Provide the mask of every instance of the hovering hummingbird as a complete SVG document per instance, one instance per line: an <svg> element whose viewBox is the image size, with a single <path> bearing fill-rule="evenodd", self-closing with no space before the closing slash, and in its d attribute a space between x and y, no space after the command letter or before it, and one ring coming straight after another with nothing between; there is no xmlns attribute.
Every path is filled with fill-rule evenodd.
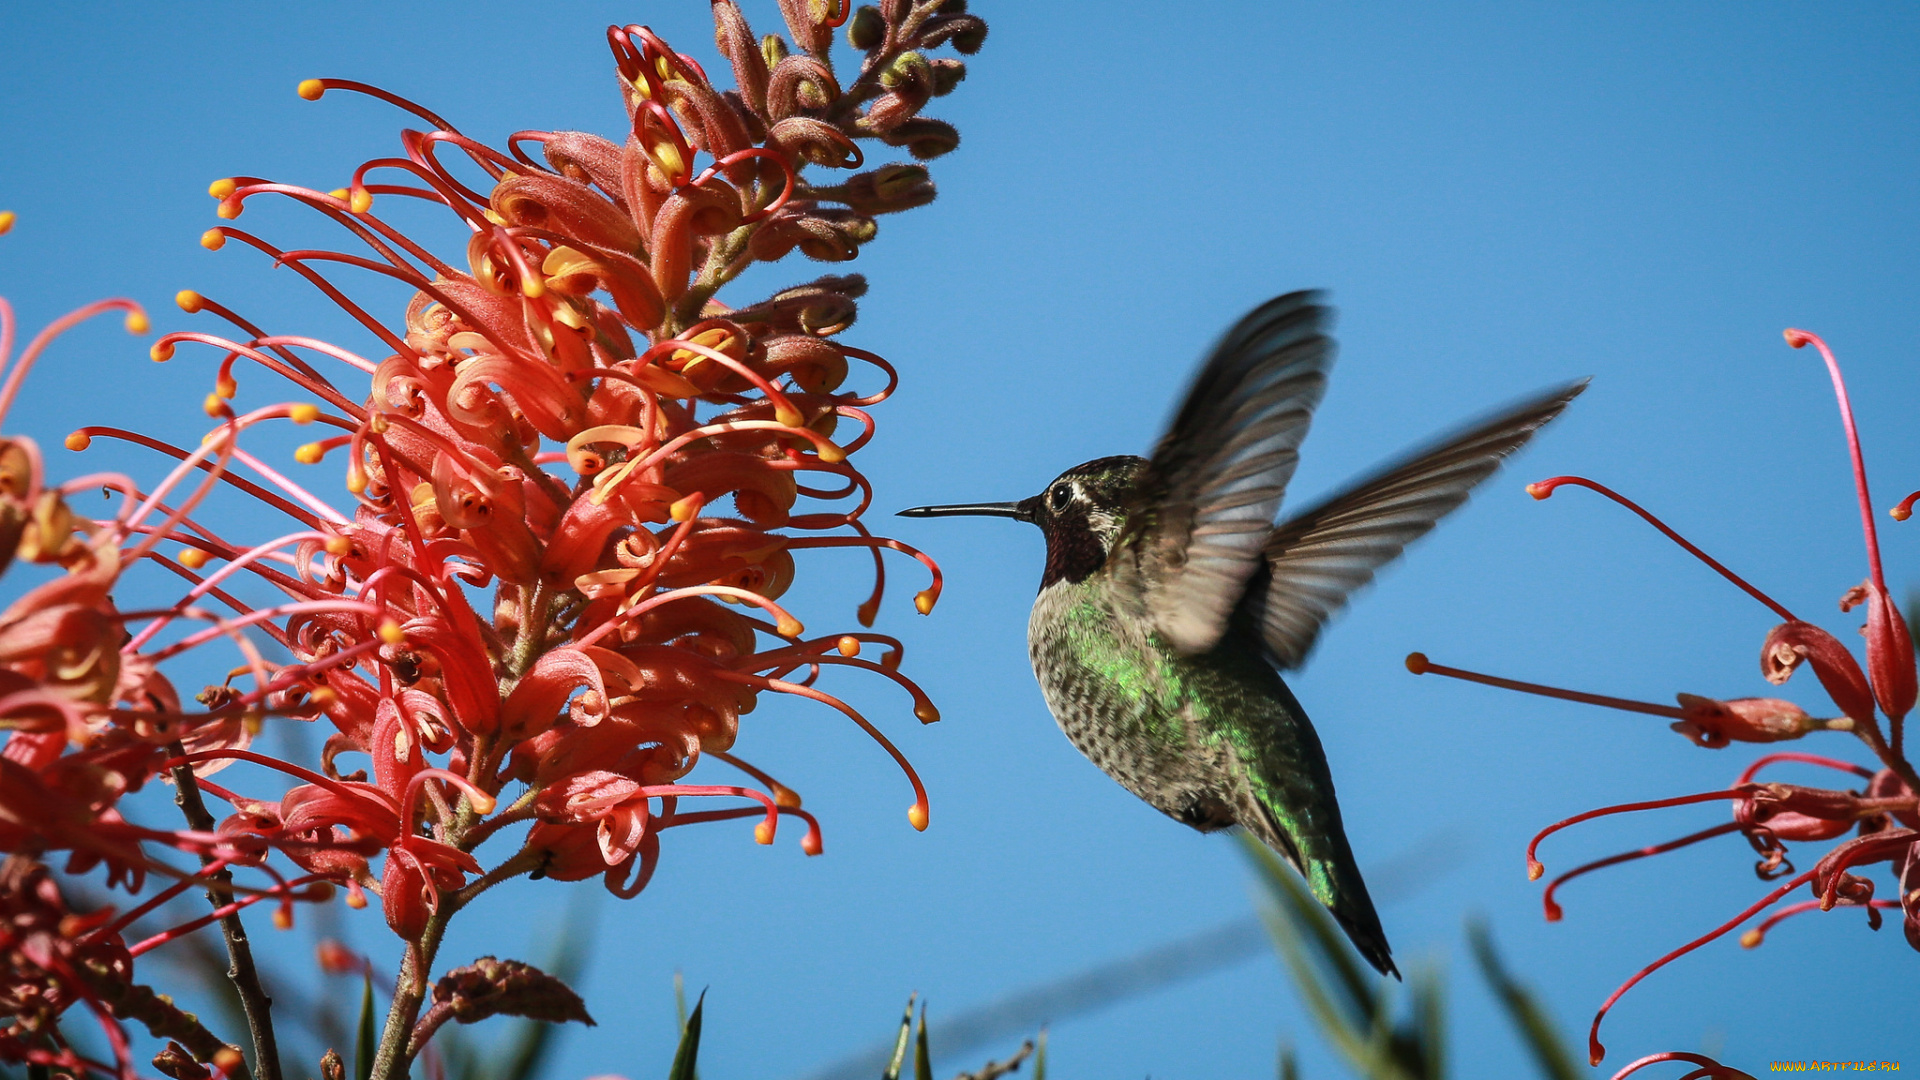
<svg viewBox="0 0 1920 1080"><path fill-rule="evenodd" d="M1315 292L1296 292L1270 300L1242 319L1213 350L1150 459L1121 455L1089 461L1060 475L1041 493L1018 502L917 507L902 516L998 515L1038 525L1046 537L1046 562L1028 630L1030 659L1049 708L1070 742L1120 784L1168 816L1204 832L1241 825L1292 864L1375 969L1398 976L1388 943L1346 838L1325 753L1305 712L1278 673L1302 665L1326 620L1383 565L1429 529L1586 387L1585 379L1549 391L1381 471L1276 526L1274 519L1333 362L1332 313Z"/></svg>

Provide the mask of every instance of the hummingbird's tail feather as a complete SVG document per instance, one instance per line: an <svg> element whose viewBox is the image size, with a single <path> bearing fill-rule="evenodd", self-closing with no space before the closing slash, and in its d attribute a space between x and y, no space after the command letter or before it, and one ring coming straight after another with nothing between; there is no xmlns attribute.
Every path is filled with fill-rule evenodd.
<svg viewBox="0 0 1920 1080"><path fill-rule="evenodd" d="M1391 948L1343 832L1336 825L1311 854L1303 852L1273 811L1262 802L1260 816L1240 823L1300 872L1313 895L1325 906L1363 958L1380 973L1402 979L1391 957Z"/></svg>

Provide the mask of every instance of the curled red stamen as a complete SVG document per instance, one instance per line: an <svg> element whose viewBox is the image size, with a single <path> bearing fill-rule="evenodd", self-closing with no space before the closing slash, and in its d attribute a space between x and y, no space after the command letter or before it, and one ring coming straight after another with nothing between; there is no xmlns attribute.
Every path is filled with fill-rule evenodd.
<svg viewBox="0 0 1920 1080"><path fill-rule="evenodd" d="M1607 857L1584 864L1554 878L1545 889L1543 895L1544 914L1547 921L1561 921L1563 912L1554 895L1560 886L1572 879L1598 869L1663 853L1736 831L1741 828L1739 822L1727 822L1676 839Z"/></svg>
<svg viewBox="0 0 1920 1080"><path fill-rule="evenodd" d="M1812 880L1815 872L1810 870L1799 875L1776 888L1732 919L1704 935L1670 952L1638 971L1610 995L1597 1012L1591 1026L1589 1037L1590 1064L1598 1066L1605 1056L1605 1050L1598 1038L1599 1028L1609 1010L1628 990L1656 970L1727 933L1754 915L1775 903L1790 892Z"/></svg>
<svg viewBox="0 0 1920 1080"><path fill-rule="evenodd" d="M1559 476L1528 485L1527 490L1536 499L1547 499L1558 487L1568 485L1583 487L1597 492L1630 510L1735 585L1788 621L1799 621L1783 606L1709 556L1638 504L1599 483L1578 476Z"/></svg>
<svg viewBox="0 0 1920 1080"><path fill-rule="evenodd" d="M1544 867L1536 857L1537 846L1548 836L1572 825L1603 816L1705 802L1731 798L1738 799L1749 797L1760 786L1748 784L1727 789L1641 802L1622 804L1590 810L1550 825L1536 834L1526 849L1529 878L1536 881L1544 872Z"/></svg>

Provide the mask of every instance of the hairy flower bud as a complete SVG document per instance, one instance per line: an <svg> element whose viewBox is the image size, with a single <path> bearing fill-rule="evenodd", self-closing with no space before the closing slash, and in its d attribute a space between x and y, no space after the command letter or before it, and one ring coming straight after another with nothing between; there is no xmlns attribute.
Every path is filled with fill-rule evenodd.
<svg viewBox="0 0 1920 1080"><path fill-rule="evenodd" d="M902 123L885 134L882 141L891 146L904 147L917 159L929 160L953 151L960 143L959 133L952 125L940 120L923 117L915 117Z"/></svg>

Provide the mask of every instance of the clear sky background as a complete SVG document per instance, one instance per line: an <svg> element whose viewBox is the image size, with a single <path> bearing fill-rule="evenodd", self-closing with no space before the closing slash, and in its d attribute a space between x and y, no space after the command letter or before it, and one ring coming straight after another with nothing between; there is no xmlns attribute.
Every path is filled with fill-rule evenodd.
<svg viewBox="0 0 1920 1080"><path fill-rule="evenodd" d="M1766 694L1755 660L1772 616L1617 508L1576 490L1537 504L1520 490L1529 479L1580 471L1628 492L1797 612L1857 641L1835 601L1866 569L1834 400L1816 356L1783 345L1787 325L1824 333L1845 363L1881 510L1920 483L1920 253L1920 14L1897 5L1175 4L981 1L993 32L960 91L928 109L961 127L962 149L934 165L940 201L884 224L856 265L874 284L848 342L890 356L905 378L862 462L885 508L1025 496L1080 460L1149 447L1200 353L1242 311L1283 290L1325 286L1340 309L1341 358L1294 483L1295 507L1409 446L1541 386L1588 374L1594 386L1532 449L1352 605L1294 686L1324 739L1361 863L1420 867L1381 913L1403 968L1446 968L1459 1075L1511 1075L1524 1060L1462 950L1462 919L1479 912L1573 1037L1621 979L1765 893L1738 838L1587 877L1565 890L1566 922L1545 924L1521 851L1533 830L1585 808L1724 786L1759 749L1697 750L1656 721L1406 674L1404 654L1642 699ZM671 975L708 989L707 1080L805 1075L886 1035L908 990L926 994L937 1018L1246 915L1250 876L1230 840L1196 835L1137 802L1077 755L1051 723L1028 670L1023 633L1042 553L1038 532L1004 521L900 521L874 516L944 565L948 593L931 619L911 614L919 570L899 560L882 628L908 640L907 670L932 692L946 719L922 730L895 691L847 678L837 684L889 730L923 771L934 799L930 831L907 828L908 790L876 747L824 709L771 701L744 722L740 749L802 791L827 828L827 856L754 846L746 825L670 833L656 883L636 901L568 904L597 885L520 884L491 895L456 925L447 962L489 951L536 960L565 923L598 926L584 991L601 1027L568 1035L552 1076L662 1076L672 1055ZM603 26L644 21L703 62L713 58L705 2L19 6L0 18L0 204L21 222L0 244L0 284L30 327L102 294L145 301L163 330L192 326L170 297L196 287L278 330L371 345L252 251L202 251L210 179L240 172L333 188L362 160L396 152L400 113L344 93L307 104L292 89L310 75L363 79L414 97L491 143L520 128L621 129ZM1751 953L1725 938L1632 991L1608 1023L1609 1067L1659 1049L1707 1050L1751 1071L1777 1058L1920 1060L1912 987L1920 956L1853 910L1790 921ZM1275 962L1263 956L1052 1029L1057 1076L1268 1076L1282 1035L1300 1043L1310 1077L1336 1074ZM79 423L113 421L192 440L211 358L150 365L140 344L104 324L74 335L36 376L10 425L43 440L58 475L122 462L104 450L76 462L57 441ZM1724 821L1720 807L1692 807L1590 825L1549 842L1550 870ZM806 559L795 608L814 629L853 625L862 558ZM1920 532L1881 517L1889 578L1903 595L1920 561ZM735 303L833 269L794 262L731 293ZM238 223L279 238L310 226L263 203ZM344 921L357 945L393 955L376 908ZM1818 714L1832 711L1812 677L1783 691ZM947 1074L1016 1046L1011 1039L940 1063ZM1866 761L1849 737L1830 734L1803 746ZM306 965L304 934L279 939L284 966ZM760 31L778 26L770 0L747 5Z"/></svg>

